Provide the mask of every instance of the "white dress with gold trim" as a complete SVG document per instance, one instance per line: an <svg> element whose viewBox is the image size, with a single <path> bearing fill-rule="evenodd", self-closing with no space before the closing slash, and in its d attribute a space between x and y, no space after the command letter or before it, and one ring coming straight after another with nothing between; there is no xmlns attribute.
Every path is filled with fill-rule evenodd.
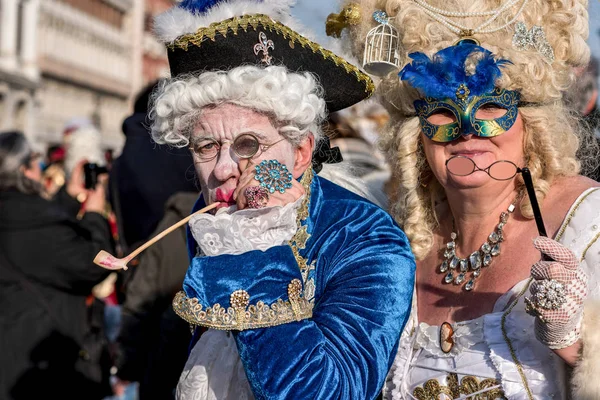
<svg viewBox="0 0 600 400"><path fill-rule="evenodd" d="M386 399L416 399L420 400L475 399L481 400L496 399L526 400L533 399L568 399L568 385L565 364L553 351L537 341L534 332L534 318L525 312L524 298L528 291L530 279L520 282L497 300L493 312L470 321L454 323L454 345L447 355L440 349L439 326L430 326L418 321L416 293L413 297L411 316L402 334L397 355L387 380L384 392ZM586 191L574 202L555 239L568 247L580 258L581 266L589 276L589 299L600 300L600 189L593 188Z"/></svg>

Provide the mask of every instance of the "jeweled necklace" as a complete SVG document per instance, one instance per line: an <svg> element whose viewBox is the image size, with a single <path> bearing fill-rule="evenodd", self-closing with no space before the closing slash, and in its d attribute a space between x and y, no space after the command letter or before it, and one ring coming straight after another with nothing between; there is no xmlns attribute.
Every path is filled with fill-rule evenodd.
<svg viewBox="0 0 600 400"><path fill-rule="evenodd" d="M414 0L416 4L420 6L428 15L445 26L450 30L462 36L471 36L477 33L492 33L503 29L513 24L521 14L528 0L509 0L503 5L497 9L489 11L463 12L449 11L432 6L424 0ZM513 17L508 22L497 27L484 29L504 13L511 7L520 2L522 3ZM478 26L473 28L468 27L450 19L453 18L464 18L480 16L486 16L491 15L488 19Z"/></svg>
<svg viewBox="0 0 600 400"><path fill-rule="evenodd" d="M470 291L474 289L475 281L481 274L481 269L490 265L494 257L500 254L500 244L504 240L503 229L507 222L510 214L514 213L515 205L513 202L508 208L506 212L502 212L500 216L500 221L488 238L479 249L472 253L468 258L462 259L456 255L456 239L458 236L456 232L451 232L451 241L446 244L446 249L443 255L445 259L439 268L440 273L446 273L443 282L446 284L454 283L456 285L460 285L467 280L467 274L471 271L471 277L464 286L465 291ZM459 272L455 277L455 271Z"/></svg>

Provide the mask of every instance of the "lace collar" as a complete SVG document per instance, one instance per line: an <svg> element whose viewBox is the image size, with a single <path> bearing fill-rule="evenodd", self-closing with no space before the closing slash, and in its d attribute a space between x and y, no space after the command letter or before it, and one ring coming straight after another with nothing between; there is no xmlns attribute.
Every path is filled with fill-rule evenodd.
<svg viewBox="0 0 600 400"><path fill-rule="evenodd" d="M226 208L218 210L216 214L201 214L193 217L189 223L190 232L198 245L197 255L214 256L224 254L230 254L234 255L253 250L265 250L271 247L288 243L292 249L301 269L307 262L299 255L299 251L305 248L310 235L307 229L306 221L309 216L309 208L311 196L311 186L313 178L313 171L310 167L303 175L300 182L305 190L305 195L294 202L285 205L260 209L248 209L237 211L236 206Z"/></svg>

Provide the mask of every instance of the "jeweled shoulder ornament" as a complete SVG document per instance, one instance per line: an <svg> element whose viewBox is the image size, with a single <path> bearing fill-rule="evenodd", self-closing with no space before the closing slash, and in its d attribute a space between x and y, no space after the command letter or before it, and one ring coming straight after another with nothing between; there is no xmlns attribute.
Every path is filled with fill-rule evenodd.
<svg viewBox="0 0 600 400"><path fill-rule="evenodd" d="M291 72L309 72L317 76L325 91L324 97L330 112L345 108L371 96L375 88L369 76L345 60L302 35L288 25L294 26L294 22L289 13L289 8L293 2L289 0L242 0L238 1L198 0L185 0L177 6L158 16L155 22L155 34L168 47L168 56L172 77L214 70L227 70L244 65L270 66L277 65L286 66Z"/></svg>

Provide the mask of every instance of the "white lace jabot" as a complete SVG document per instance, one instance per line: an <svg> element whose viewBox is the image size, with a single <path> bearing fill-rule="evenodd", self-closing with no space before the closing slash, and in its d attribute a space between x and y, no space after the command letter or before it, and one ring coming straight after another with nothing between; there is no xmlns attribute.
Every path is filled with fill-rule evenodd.
<svg viewBox="0 0 600 400"><path fill-rule="evenodd" d="M281 206L258 209L248 209L237 211L235 206L218 210L215 215L202 214L192 217L189 224L193 236L198 244L201 255L212 256L227 254L236 255L255 250L265 251L272 247L286 244L297 231L297 211L304 197L300 197L296 202ZM179 380L176 391L176 400L236 400L255 399L245 374L233 335L226 331L208 330L201 337L192 350Z"/></svg>
<svg viewBox="0 0 600 400"><path fill-rule="evenodd" d="M278 206L259 209L246 209L237 211L236 205L218 210L216 214L200 214L193 217L189 223L192 234L204 255L213 256L225 254L236 255L255 250L265 251L271 247L286 244L297 231L296 220L297 211L304 197L302 196L296 201L283 206Z"/></svg>

